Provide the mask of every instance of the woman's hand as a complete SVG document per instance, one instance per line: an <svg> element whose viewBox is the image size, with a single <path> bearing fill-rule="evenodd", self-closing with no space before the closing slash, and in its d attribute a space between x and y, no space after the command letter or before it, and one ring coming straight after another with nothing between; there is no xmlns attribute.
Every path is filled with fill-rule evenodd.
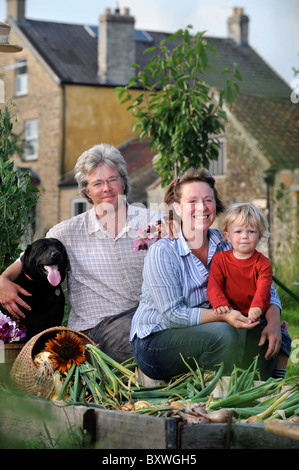
<svg viewBox="0 0 299 470"><path fill-rule="evenodd" d="M221 318L225 321L230 324L237 329L249 329L254 327L258 325L260 321L253 322L246 316L245 316L240 312L236 310L230 310L229 312L225 314L221 314Z"/></svg>
<svg viewBox="0 0 299 470"><path fill-rule="evenodd" d="M240 312L236 310L231 309L226 313L216 313L215 310L207 309L202 309L201 323L206 323L219 321L222 322L224 321L230 324L237 329L249 329L253 328L259 324L259 321L253 322L250 320Z"/></svg>

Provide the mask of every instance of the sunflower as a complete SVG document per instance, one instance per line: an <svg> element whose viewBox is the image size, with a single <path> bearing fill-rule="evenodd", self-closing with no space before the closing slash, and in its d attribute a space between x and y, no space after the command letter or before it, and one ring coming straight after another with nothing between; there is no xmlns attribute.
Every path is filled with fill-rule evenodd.
<svg viewBox="0 0 299 470"><path fill-rule="evenodd" d="M85 356L84 352L85 348L85 343L76 335L68 331L64 331L57 334L55 338L50 340L45 343L45 351L50 352L49 359L53 362L53 366L54 370L57 369L62 372L68 372L73 364L80 365L85 361Z"/></svg>

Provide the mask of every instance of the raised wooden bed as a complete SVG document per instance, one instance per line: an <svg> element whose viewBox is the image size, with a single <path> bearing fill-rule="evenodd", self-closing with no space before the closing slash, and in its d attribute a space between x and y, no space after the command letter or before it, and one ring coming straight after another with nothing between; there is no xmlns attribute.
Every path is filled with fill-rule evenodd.
<svg viewBox="0 0 299 470"><path fill-rule="evenodd" d="M23 440L33 439L39 434L47 439L44 423L44 420L53 439L66 430L71 425L76 425L90 433L91 441L97 444L101 444L101 448L108 449L229 449L299 449L299 440L270 433L265 431L264 424L243 424L239 423L227 424L207 424L185 425L174 418L160 418L126 412L113 411L90 407L80 406L59 406L58 403L28 398L27 402L30 412L21 417L18 411L10 409L1 413L0 420L1 432L14 434L16 440L25 439ZM299 425L293 425L298 429Z"/></svg>

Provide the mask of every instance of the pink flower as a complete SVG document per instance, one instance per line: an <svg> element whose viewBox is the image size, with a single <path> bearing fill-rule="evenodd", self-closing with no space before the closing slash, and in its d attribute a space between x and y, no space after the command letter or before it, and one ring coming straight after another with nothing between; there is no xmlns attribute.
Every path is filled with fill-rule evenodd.
<svg viewBox="0 0 299 470"><path fill-rule="evenodd" d="M148 225L147 230L145 231L139 228L138 231L138 237L136 237L133 241L133 251L137 252L141 250L148 250L149 246L149 243L153 243L158 240L159 234L157 227ZM159 220L158 223L159 225Z"/></svg>
<svg viewBox="0 0 299 470"><path fill-rule="evenodd" d="M9 317L5 315L0 311L0 340L4 343L10 343L20 341L26 337L26 326L22 325L20 321L16 320L16 322Z"/></svg>

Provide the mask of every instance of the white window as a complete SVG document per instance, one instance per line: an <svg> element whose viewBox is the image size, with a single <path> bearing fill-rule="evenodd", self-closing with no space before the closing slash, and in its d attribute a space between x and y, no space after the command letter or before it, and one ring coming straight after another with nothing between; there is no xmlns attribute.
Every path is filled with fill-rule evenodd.
<svg viewBox="0 0 299 470"><path fill-rule="evenodd" d="M27 120L25 123L25 160L36 160L38 157L38 121L37 119L33 119L31 120Z"/></svg>
<svg viewBox="0 0 299 470"><path fill-rule="evenodd" d="M86 199L82 198L73 198L71 202L71 215L72 217L80 214L87 211L89 207L88 201Z"/></svg>
<svg viewBox="0 0 299 470"><path fill-rule="evenodd" d="M21 61L17 61L16 65L15 86L15 95L17 96L21 96L27 94L28 90L28 78L27 65L27 61L25 60L19 60Z"/></svg>
<svg viewBox="0 0 299 470"><path fill-rule="evenodd" d="M225 175L225 168L226 148L226 143L224 139L223 138L220 142L218 158L217 160L210 160L209 169L210 173L214 176L218 176Z"/></svg>

